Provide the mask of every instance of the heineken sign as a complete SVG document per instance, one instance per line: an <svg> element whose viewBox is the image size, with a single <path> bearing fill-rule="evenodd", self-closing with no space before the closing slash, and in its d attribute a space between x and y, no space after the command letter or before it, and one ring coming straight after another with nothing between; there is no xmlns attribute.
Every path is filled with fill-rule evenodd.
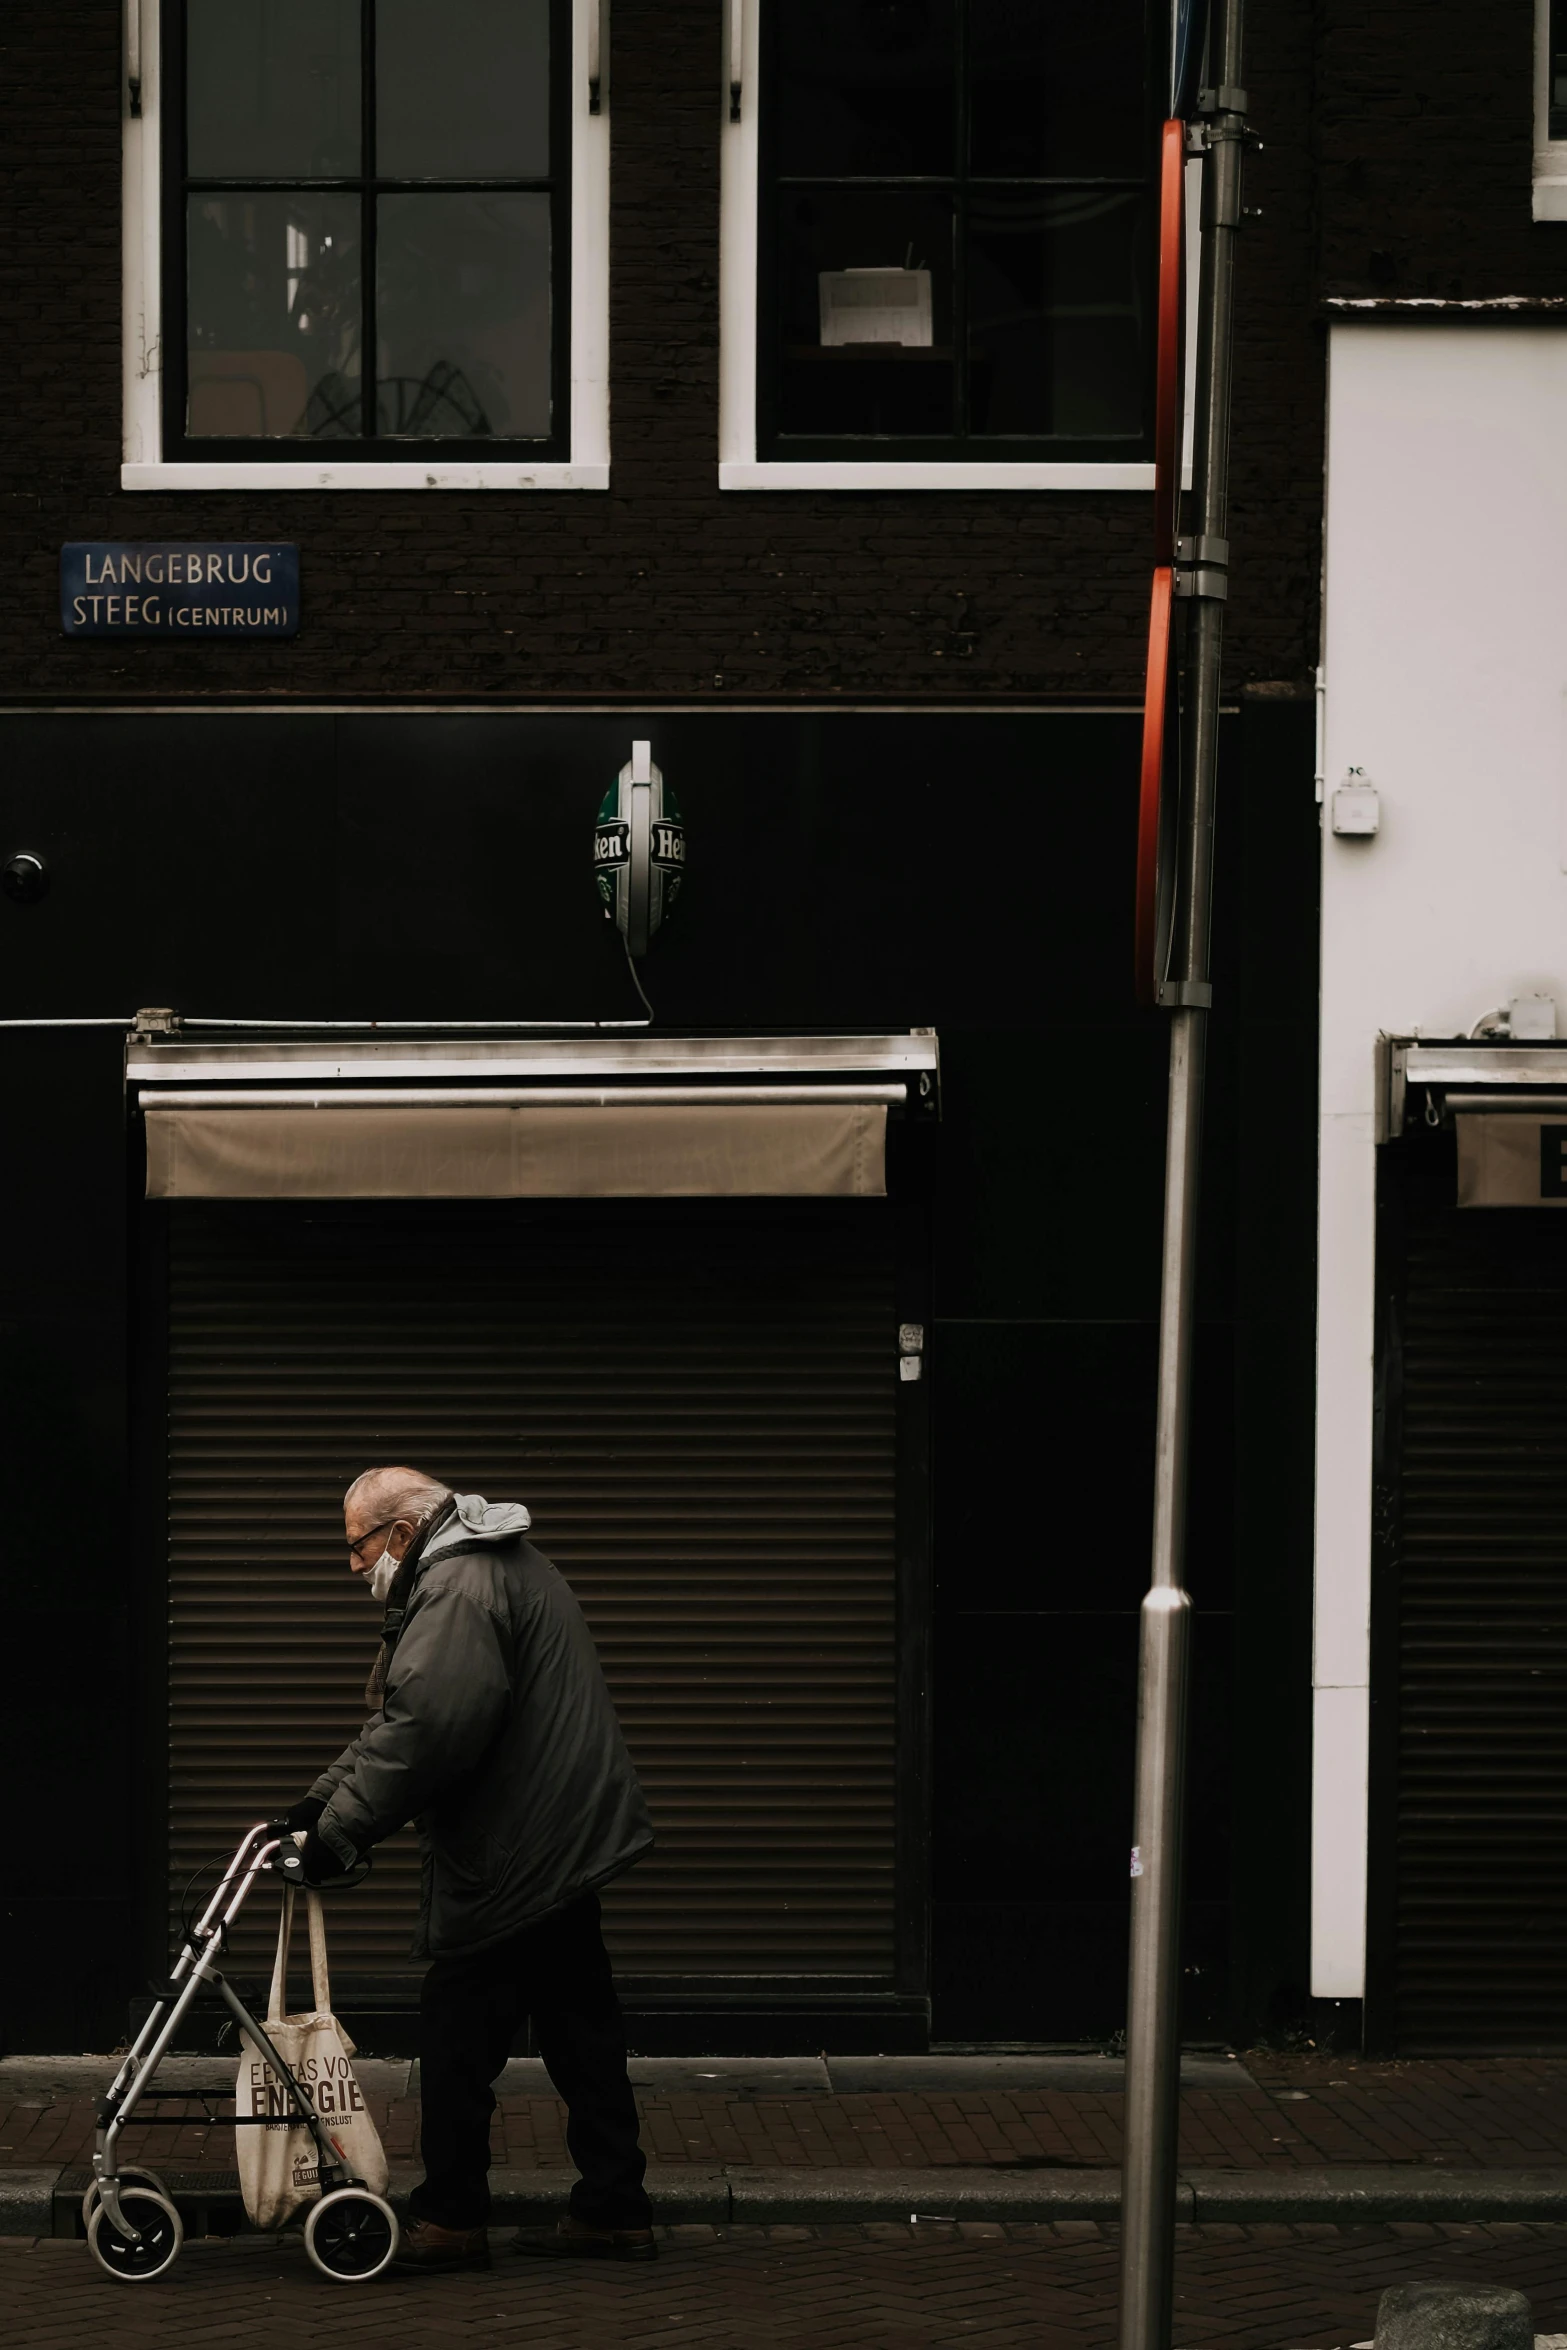
<svg viewBox="0 0 1567 2350"><path fill-rule="evenodd" d="M685 869L685 832L674 796L651 757L650 742L634 742L631 757L602 801L595 831L594 870L604 918L615 923L632 955L640 958L678 896Z"/></svg>

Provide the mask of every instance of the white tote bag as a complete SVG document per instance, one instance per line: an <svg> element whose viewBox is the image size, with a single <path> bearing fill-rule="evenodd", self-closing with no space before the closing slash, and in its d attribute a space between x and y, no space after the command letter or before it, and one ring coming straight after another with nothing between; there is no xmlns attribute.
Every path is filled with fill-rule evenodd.
<svg viewBox="0 0 1567 2350"><path fill-rule="evenodd" d="M332 2017L325 1934L320 1895L306 1890L314 2008L307 2012L286 2014L288 1961L295 1893L285 1887L266 2021L268 2034L318 2114L346 2169L375 2193L385 2195L389 2173L384 2151L352 2068L354 2045ZM317 2150L307 2125L285 2118L293 2106L288 2091L264 2052L246 2033L236 2081L236 2115L266 2117L261 2126L244 2125L236 2130L237 2164L245 2210L256 2228L273 2231L321 2193Z"/></svg>

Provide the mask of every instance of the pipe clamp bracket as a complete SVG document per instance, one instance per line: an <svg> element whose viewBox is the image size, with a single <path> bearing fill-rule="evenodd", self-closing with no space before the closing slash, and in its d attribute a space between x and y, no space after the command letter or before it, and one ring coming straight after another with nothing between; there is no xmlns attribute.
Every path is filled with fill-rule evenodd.
<svg viewBox="0 0 1567 2350"><path fill-rule="evenodd" d="M1177 597L1197 597L1220 601L1227 600L1229 548L1227 539L1213 534L1192 538L1176 538L1174 590Z"/></svg>

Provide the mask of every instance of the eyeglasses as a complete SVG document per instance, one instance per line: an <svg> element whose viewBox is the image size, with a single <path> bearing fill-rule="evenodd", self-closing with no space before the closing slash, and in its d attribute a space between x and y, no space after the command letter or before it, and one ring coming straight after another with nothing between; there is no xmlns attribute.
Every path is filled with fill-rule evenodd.
<svg viewBox="0 0 1567 2350"><path fill-rule="evenodd" d="M363 1546L377 1534L384 1532L399 1521L395 1517L381 1522L369 1529L355 1541L348 1544L349 1555L353 1559L358 1560Z"/></svg>

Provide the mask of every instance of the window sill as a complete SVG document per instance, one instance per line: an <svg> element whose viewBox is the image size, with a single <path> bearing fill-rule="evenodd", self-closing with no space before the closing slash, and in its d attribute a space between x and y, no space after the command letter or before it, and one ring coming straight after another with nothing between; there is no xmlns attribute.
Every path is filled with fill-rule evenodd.
<svg viewBox="0 0 1567 2350"><path fill-rule="evenodd" d="M1567 156L1552 152L1548 166L1537 160L1532 190L1532 216L1535 221L1567 221Z"/></svg>
<svg viewBox="0 0 1567 2350"><path fill-rule="evenodd" d="M362 464L280 463L124 463L119 484L124 491L227 491L231 490L426 491L431 490L600 491L609 489L610 477L608 464L469 462L448 465L413 462L370 462Z"/></svg>
<svg viewBox="0 0 1567 2350"><path fill-rule="evenodd" d="M718 466L720 491L804 490L1081 491L1153 491L1155 468L1150 462L1074 463L1065 462L1007 463L920 461L801 461L725 461Z"/></svg>

